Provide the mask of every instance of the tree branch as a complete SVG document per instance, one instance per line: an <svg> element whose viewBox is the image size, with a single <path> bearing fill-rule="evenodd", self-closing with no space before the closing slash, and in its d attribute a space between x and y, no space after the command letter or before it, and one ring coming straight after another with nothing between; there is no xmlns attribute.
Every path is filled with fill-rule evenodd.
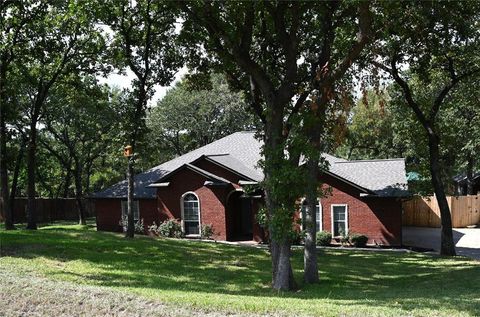
<svg viewBox="0 0 480 317"><path fill-rule="evenodd" d="M265 6L272 17L274 22L274 26L277 32L285 57L285 74L281 85L278 90L279 103L284 103L289 101L293 96L291 92L298 72L297 69L297 47L298 45L297 34L299 23L299 2L292 2L292 25L290 31L288 33L285 18L285 12L288 6L288 2L279 2L277 7L275 7L269 2L265 0Z"/></svg>
<svg viewBox="0 0 480 317"><path fill-rule="evenodd" d="M349 52L345 58L340 63L336 70L332 75L333 81L340 79L345 73L351 65L358 57L363 49L370 40L372 36L372 32L371 28L372 24L372 15L370 11L370 1L360 1L359 5L358 20L359 28L359 32L357 35L357 41L351 48Z"/></svg>
<svg viewBox="0 0 480 317"><path fill-rule="evenodd" d="M275 102L275 90L274 86L263 69L258 64L252 60L251 56L246 52L242 52L237 45L233 44L233 43L225 32L220 20L212 11L212 7L206 2L203 8L204 11L202 15L197 14L198 10L191 10L188 6L188 2L182 2L183 8L192 19L205 27L206 31L210 34L215 46L213 49L217 54L232 62L236 62L247 74L252 76L262 92L264 97L267 101L272 103Z"/></svg>
<svg viewBox="0 0 480 317"><path fill-rule="evenodd" d="M458 76L456 74L453 67L453 60L449 59L449 71L451 75L451 82L440 91L433 104L432 108L430 112L429 121L434 122L437 115L440 109L441 105L448 94L460 81L473 75L476 73L480 72L480 69L476 69Z"/></svg>
<svg viewBox="0 0 480 317"><path fill-rule="evenodd" d="M422 124L429 134L433 134L433 130L431 124L427 118L413 98L411 90L407 82L399 75L398 70L396 64L397 59L392 57L391 64L391 74L395 81L400 86L402 90L406 100L409 107L413 110L421 124Z"/></svg>

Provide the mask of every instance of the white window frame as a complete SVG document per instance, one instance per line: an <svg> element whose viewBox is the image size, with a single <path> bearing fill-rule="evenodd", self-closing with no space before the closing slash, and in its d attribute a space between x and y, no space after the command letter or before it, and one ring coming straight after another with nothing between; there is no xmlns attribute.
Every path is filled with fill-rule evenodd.
<svg viewBox="0 0 480 317"><path fill-rule="evenodd" d="M318 205L316 206L319 206L319 217L315 217L317 218L316 221L319 222L320 225L319 226L318 232L321 231L323 231L323 207L320 199L317 199Z"/></svg>
<svg viewBox="0 0 480 317"><path fill-rule="evenodd" d="M316 207L319 206L319 217L316 217L316 221L320 223L319 230L316 232L323 231L323 207L321 203L321 199L319 198L317 198L317 203ZM301 230L305 230L304 226L303 225L303 214L302 210L303 208L303 204L306 199L307 198L302 198L300 204L300 212L301 226Z"/></svg>
<svg viewBox="0 0 480 317"><path fill-rule="evenodd" d="M192 194L197 198L198 204L199 232L199 234L194 234L184 235L187 237L200 237L201 233L201 205L199 197L195 192L189 191L184 193L181 197L180 201L181 209L181 223L182 231L185 233L184 211L184 199L188 194Z"/></svg>
<svg viewBox="0 0 480 317"><path fill-rule="evenodd" d="M140 218L139 200L133 200L132 202L132 206L134 209L134 221L138 221ZM121 214L122 218L128 216L128 201L126 200L122 200L121 203ZM135 211L136 209L136 213Z"/></svg>
<svg viewBox="0 0 480 317"><path fill-rule="evenodd" d="M348 235L349 229L348 204L331 204L331 232L333 237L334 235L334 207L345 207L345 230L347 231L344 233Z"/></svg>

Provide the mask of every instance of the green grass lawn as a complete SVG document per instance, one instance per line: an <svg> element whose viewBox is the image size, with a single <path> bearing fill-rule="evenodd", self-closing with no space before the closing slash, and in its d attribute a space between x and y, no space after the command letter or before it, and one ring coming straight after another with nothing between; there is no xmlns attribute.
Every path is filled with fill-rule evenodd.
<svg viewBox="0 0 480 317"><path fill-rule="evenodd" d="M0 231L0 270L10 270L44 277L49 279L112 288L164 302L230 312L248 312L320 315L332 316L345 315L406 315L435 316L480 315L480 262L461 258L452 259L412 253L386 252L363 252L351 250L321 250L319 256L321 284L315 285L300 285L300 291L278 294L270 289L270 259L267 251L253 248L195 241L160 239L138 237L133 240L126 240L121 235L96 231L92 226L62 225L42 227L37 231ZM293 253L293 265L297 281L301 281L303 261L301 249Z"/></svg>

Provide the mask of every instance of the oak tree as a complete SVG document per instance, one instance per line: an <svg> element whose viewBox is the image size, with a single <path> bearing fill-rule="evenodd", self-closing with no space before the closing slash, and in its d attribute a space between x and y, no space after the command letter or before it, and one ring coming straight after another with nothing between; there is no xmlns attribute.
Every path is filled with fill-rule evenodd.
<svg viewBox="0 0 480 317"><path fill-rule="evenodd" d="M316 146L321 130L316 130L317 124L312 124L309 135L310 142L304 142L305 138L289 138L290 131L296 128L299 111L305 107L308 99L315 119L320 125L322 114L333 93L332 87L336 81L342 78L367 43L371 21L370 3L322 2L269 1L259 2L216 2L198 1L180 3L184 21L181 35L191 69L201 73L214 69L227 74L232 85L245 91L249 98L250 105L263 123L262 135L264 140L263 161L265 197L271 243L272 263L272 287L277 290L288 290L295 287L290 260L292 222L296 199L305 193L305 172L297 168L302 150L298 144L309 145L315 150L309 151L315 170L318 166L320 147ZM306 282L317 282L318 274L315 247L315 237L310 230L306 249L305 278ZM314 207L308 219L315 223ZM318 186L318 179L314 180L314 192Z"/></svg>
<svg viewBox="0 0 480 317"><path fill-rule="evenodd" d="M441 213L442 228L441 233L441 255L455 255L455 245L453 240L451 216L446 197L440 162L440 136L437 125L440 111L456 87L464 81L480 72L480 65L478 59L480 29L479 24L479 3L474 1L465 1L461 3L449 2L409 2L389 3L384 12L384 40L377 43L376 54L373 64L388 74L395 82L402 93L405 103L414 113L416 118L424 130L428 145L431 180Z"/></svg>

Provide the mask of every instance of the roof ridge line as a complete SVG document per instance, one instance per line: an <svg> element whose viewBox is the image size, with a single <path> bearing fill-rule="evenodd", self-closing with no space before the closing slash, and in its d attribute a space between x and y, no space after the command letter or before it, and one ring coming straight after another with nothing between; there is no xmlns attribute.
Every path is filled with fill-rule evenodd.
<svg viewBox="0 0 480 317"><path fill-rule="evenodd" d="M191 154L196 152L200 152L200 150L204 148L220 141L228 137L231 137L233 134L240 133L242 132L235 132L216 140L209 143L205 145L195 149L189 152L183 154L179 156L173 158L160 164L150 168L145 171L140 174L142 174L156 170L161 166L169 162L177 159L187 155L191 155ZM206 154L202 154L199 156L207 156Z"/></svg>
<svg viewBox="0 0 480 317"><path fill-rule="evenodd" d="M229 153L221 153L217 154L204 154L203 156L207 157L216 156L227 156L232 154Z"/></svg>
<svg viewBox="0 0 480 317"><path fill-rule="evenodd" d="M405 161L405 158L391 158L387 159L373 159L355 160L350 160L334 162L334 164L347 163L365 162L374 162L391 161Z"/></svg>

